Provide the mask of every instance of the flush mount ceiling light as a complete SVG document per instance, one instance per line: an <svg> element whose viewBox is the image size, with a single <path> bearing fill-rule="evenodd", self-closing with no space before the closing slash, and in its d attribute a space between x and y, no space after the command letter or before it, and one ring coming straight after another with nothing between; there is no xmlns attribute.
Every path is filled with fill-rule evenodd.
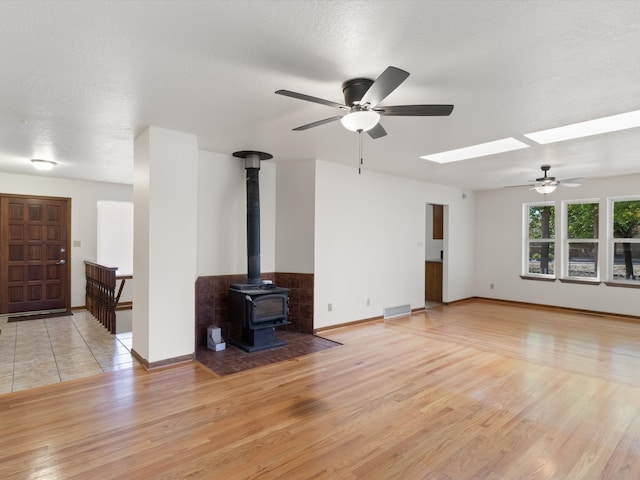
<svg viewBox="0 0 640 480"><path fill-rule="evenodd" d="M640 127L640 110L601 118L540 131L524 135L539 144L546 144L611 132L637 127Z"/></svg>
<svg viewBox="0 0 640 480"><path fill-rule="evenodd" d="M353 109L350 113L341 118L342 125L349 130L356 132L359 131L368 131L378 124L380 116L376 111L368 110Z"/></svg>
<svg viewBox="0 0 640 480"><path fill-rule="evenodd" d="M463 160L516 150L530 147L528 145L513 138L509 137L504 139L462 148L434 154L422 156L420 158L443 164Z"/></svg>
<svg viewBox="0 0 640 480"><path fill-rule="evenodd" d="M556 186L554 185L539 185L534 187L537 192L541 194L549 194L556 190Z"/></svg>
<svg viewBox="0 0 640 480"><path fill-rule="evenodd" d="M32 164L36 169L45 171L47 170L51 170L57 163L53 161L41 159L31 159Z"/></svg>

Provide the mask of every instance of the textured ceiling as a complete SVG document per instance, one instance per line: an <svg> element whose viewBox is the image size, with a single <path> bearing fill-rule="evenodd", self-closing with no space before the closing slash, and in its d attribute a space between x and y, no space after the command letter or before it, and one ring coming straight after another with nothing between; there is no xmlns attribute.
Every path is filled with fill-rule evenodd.
<svg viewBox="0 0 640 480"><path fill-rule="evenodd" d="M382 117L388 136L375 140L364 138L364 168L469 189L488 189L523 183L539 175L540 164L550 163L555 177L596 177L640 172L640 128L545 146L537 145L523 137L523 133L640 109L640 2L634 1L297 1L227 1L67 1L0 1L0 57L3 67L0 77L0 171L33 174L28 159L36 157L56 160L60 165L48 175L124 183L132 183L133 138L148 125L196 134L201 149L230 154L236 150L255 149L272 153L276 161L319 159L358 166L358 137L336 122L299 133L290 128L335 115L337 110L273 94L276 89L287 89L343 103L341 82L354 77L376 78L389 64L410 71L411 75L383 104L454 103L452 116L415 118ZM524 150L442 165L420 160L419 156L512 136L534 146Z"/></svg>

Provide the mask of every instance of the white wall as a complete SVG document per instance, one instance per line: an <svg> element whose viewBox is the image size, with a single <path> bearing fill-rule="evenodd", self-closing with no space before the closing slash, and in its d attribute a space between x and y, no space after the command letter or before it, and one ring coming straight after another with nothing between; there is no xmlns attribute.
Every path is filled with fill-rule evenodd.
<svg viewBox="0 0 640 480"><path fill-rule="evenodd" d="M150 130L146 130L135 139L134 148L134 251L133 259L134 271L137 281L137 286L133 293L132 328L133 340L133 349L143 358L149 360L150 324L149 326L150 306L149 272L150 264L149 255L143 252L148 251L150 240L149 226L150 208L149 194L150 186Z"/></svg>
<svg viewBox="0 0 640 480"><path fill-rule="evenodd" d="M522 204L543 201L556 201L556 207L560 212L560 201L600 198L601 220L605 219L607 197L640 194L640 175L588 180L579 188L558 187L554 193L544 196L524 188L515 188L476 192L477 241L475 255L475 295L483 297L590 310L611 313L638 315L640 311L640 296L637 289L594 285L575 284L526 280L520 278L522 261L523 235ZM607 252L606 237L600 235L601 265ZM492 282L495 289L489 288Z"/></svg>
<svg viewBox="0 0 640 480"><path fill-rule="evenodd" d="M134 274L136 278L136 288L133 293L133 349L150 363L190 355L194 352L195 282L197 277L198 187L198 145L194 135L167 130L155 127L150 127L136 138L134 146L134 213L135 217L134 234Z"/></svg>
<svg viewBox="0 0 640 480"><path fill-rule="evenodd" d="M240 274L247 274L246 220L247 216L246 203L246 172L244 166L244 160L236 157L201 150L198 156L198 276ZM261 240L261 272L275 272L276 164L269 161L262 161L260 171L260 204Z"/></svg>
<svg viewBox="0 0 640 480"><path fill-rule="evenodd" d="M133 187L129 185L73 180L40 175L20 175L0 173L0 193L71 198L71 250L69 255L71 264L71 307L81 307L85 305L85 279L84 260L96 262L97 228L96 220L97 202L101 200L133 201ZM74 241L80 241L81 247L72 246ZM126 288L127 292L123 293L123 297L129 294L130 289Z"/></svg>
<svg viewBox="0 0 640 480"><path fill-rule="evenodd" d="M291 161L278 163L277 168L276 263L276 270L279 272L314 273L314 243L315 183L315 161Z"/></svg>
<svg viewBox="0 0 640 480"><path fill-rule="evenodd" d="M323 161L316 161L315 234L315 296L314 327L319 328L382 315L384 308L405 304L418 308L424 306L424 269L425 203L445 204L449 206L445 221L447 236L443 301L452 301L473 296L474 194L458 189L365 171L359 176L356 169ZM332 312L328 311L328 303L332 303Z"/></svg>

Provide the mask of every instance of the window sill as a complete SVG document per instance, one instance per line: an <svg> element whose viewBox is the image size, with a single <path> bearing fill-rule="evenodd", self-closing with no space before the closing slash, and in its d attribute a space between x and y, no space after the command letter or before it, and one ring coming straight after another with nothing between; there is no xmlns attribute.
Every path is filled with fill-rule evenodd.
<svg viewBox="0 0 640 480"><path fill-rule="evenodd" d="M580 279L578 278L562 278L561 277L560 282L564 283L579 284L596 285L600 285L602 282L599 280Z"/></svg>
<svg viewBox="0 0 640 480"><path fill-rule="evenodd" d="M607 281L606 280L605 285L612 287L635 288L638 289L640 288L640 283L614 282L616 281Z"/></svg>
<svg viewBox="0 0 640 480"><path fill-rule="evenodd" d="M530 280L548 282L555 282L557 278L553 277L534 276L530 275L520 275L520 278L526 280Z"/></svg>

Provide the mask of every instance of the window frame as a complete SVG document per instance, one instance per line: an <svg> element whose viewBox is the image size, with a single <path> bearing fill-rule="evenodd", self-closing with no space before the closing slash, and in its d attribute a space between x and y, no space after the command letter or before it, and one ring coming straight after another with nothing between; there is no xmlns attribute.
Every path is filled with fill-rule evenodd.
<svg viewBox="0 0 640 480"><path fill-rule="evenodd" d="M615 260L615 243L620 243L621 238L614 238L613 228L614 218L614 202L636 201L640 202L640 195L626 195L626 196L607 197L607 237L607 246L606 261L607 269L606 278L606 285L623 287L640 288L640 279L636 280L618 279L614 278ZM623 238L629 243L640 244L640 238Z"/></svg>
<svg viewBox="0 0 640 480"><path fill-rule="evenodd" d="M558 209L555 201L544 201L540 202L529 202L523 204L522 219L523 217L522 228L523 246L521 272L521 278L541 280L554 281L558 278L558 237L557 233L558 229ZM543 207L550 206L554 207L554 235L551 239L531 239L529 229L529 209L532 207ZM533 273L529 272L529 259L530 245L532 241L535 243L548 243L553 245L554 259L554 274Z"/></svg>
<svg viewBox="0 0 640 480"><path fill-rule="evenodd" d="M560 258L561 271L559 277L560 279L576 283L601 283L602 273L603 257L607 253L603 251L601 239L603 226L601 212L602 210L601 199L597 198L589 198L585 199L577 199L565 200L561 202L561 223L560 228L562 249L561 247ZM598 207L598 238L569 238L569 221L568 216L569 206L578 204L596 204ZM569 271L570 263L570 243L591 243L595 244L597 249L596 262L596 277L588 277L572 276ZM604 265L607 264L605 260Z"/></svg>

